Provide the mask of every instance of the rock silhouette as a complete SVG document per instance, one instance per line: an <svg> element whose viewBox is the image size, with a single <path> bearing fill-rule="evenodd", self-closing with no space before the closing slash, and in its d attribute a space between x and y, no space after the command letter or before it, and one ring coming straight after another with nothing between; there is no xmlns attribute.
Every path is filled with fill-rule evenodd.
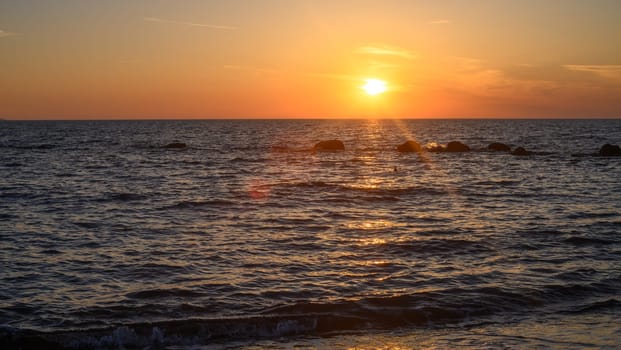
<svg viewBox="0 0 621 350"><path fill-rule="evenodd" d="M512 152L511 153L512 155L521 156L526 156L531 155L534 153L530 151L528 151L522 147L518 147Z"/></svg>
<svg viewBox="0 0 621 350"><path fill-rule="evenodd" d="M164 147L164 148L171 149L182 149L187 147L188 146L184 143L178 142L172 142L174 143L170 143L165 146Z"/></svg>
<svg viewBox="0 0 621 350"><path fill-rule="evenodd" d="M400 152L405 152L403 153L410 152L421 152L422 148L420 144L414 141L410 140L409 140L405 142L404 143L397 146L397 150Z"/></svg>
<svg viewBox="0 0 621 350"><path fill-rule="evenodd" d="M507 145L503 143L495 142L490 144L487 147L488 150L493 151L510 152L511 150L511 148Z"/></svg>
<svg viewBox="0 0 621 350"><path fill-rule="evenodd" d="M470 151L470 147L458 141L453 141L448 143L445 149L446 152L466 152Z"/></svg>
<svg viewBox="0 0 621 350"><path fill-rule="evenodd" d="M599 153L600 156L621 156L621 147L617 145L605 144L600 148Z"/></svg>
<svg viewBox="0 0 621 350"><path fill-rule="evenodd" d="M321 151L342 150L346 149L345 148L344 144L342 141L338 140L324 140L326 141L321 141L315 144L314 149L314 150Z"/></svg>

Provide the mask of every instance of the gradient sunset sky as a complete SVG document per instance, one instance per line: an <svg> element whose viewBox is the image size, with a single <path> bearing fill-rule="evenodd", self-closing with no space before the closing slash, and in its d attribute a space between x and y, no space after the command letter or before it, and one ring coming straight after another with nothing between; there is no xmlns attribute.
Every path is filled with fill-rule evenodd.
<svg viewBox="0 0 621 350"><path fill-rule="evenodd" d="M218 118L304 118L377 117L393 118L478 117L612 117L621 118L621 0L458 1L368 0L229 0L224 1L191 0L121 0L99 1L75 0L17 0L0 2L0 118L17 119ZM386 81L388 91L373 97L359 88L370 78Z"/></svg>

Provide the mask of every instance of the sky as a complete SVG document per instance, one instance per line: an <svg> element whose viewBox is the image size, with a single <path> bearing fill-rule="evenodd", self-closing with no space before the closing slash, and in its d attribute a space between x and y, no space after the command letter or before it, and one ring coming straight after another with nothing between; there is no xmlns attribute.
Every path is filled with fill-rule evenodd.
<svg viewBox="0 0 621 350"><path fill-rule="evenodd" d="M621 0L524 0L520 1L486 0L419 1L413 0L210 0L107 0L0 0L0 119L294 118L621 118ZM387 92L371 96L361 89L367 78L385 81Z"/></svg>

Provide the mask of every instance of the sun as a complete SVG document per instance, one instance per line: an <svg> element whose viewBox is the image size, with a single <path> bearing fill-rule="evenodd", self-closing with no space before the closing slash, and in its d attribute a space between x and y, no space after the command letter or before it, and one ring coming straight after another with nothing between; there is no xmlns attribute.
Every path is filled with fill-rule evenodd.
<svg viewBox="0 0 621 350"><path fill-rule="evenodd" d="M385 81L377 79L366 79L364 85L360 87L363 90L369 95L377 95L383 93L388 90L387 89L387 84Z"/></svg>

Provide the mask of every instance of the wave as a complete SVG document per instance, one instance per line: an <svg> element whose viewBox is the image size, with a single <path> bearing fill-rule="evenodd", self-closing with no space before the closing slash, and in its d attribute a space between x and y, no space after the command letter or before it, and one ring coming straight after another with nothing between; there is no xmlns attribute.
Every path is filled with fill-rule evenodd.
<svg viewBox="0 0 621 350"><path fill-rule="evenodd" d="M520 180L488 180L484 181L479 181L474 183L473 185L478 186L504 187L513 186L521 184L524 181Z"/></svg>
<svg viewBox="0 0 621 350"><path fill-rule="evenodd" d="M234 163L264 163L268 161L270 160L266 158L248 158L240 157L236 157L230 160L229 161L229 162Z"/></svg>
<svg viewBox="0 0 621 350"><path fill-rule="evenodd" d="M101 226L101 224L96 222L79 221L76 221L72 222L72 224L78 227L88 229L95 229Z"/></svg>
<svg viewBox="0 0 621 350"><path fill-rule="evenodd" d="M327 303L302 302L293 304L276 306L265 310L258 315L216 318L210 319L194 318L165 321L124 324L95 329L58 331L49 333L27 330L4 329L0 334L0 346L4 349L33 348L143 348L147 347L204 345L216 341L269 338L297 335L321 335L375 329L393 329L411 326L423 326L444 325L468 322L474 317L487 316L506 311L515 312L533 307L537 302L519 293L511 293L498 288L480 288L468 291L455 290L383 297L371 297L358 300ZM145 291L146 295L132 295L150 298L152 293L161 294L156 291Z"/></svg>
<svg viewBox="0 0 621 350"><path fill-rule="evenodd" d="M55 332L50 333L26 330L4 329L0 330L0 348L5 349L111 349L128 348L132 349L159 348L166 346L187 346L206 345L216 340L278 337L311 332L317 329L317 318L293 317L252 317L250 318L218 319L193 319L146 323L140 323L97 329Z"/></svg>
<svg viewBox="0 0 621 350"><path fill-rule="evenodd" d="M0 147L3 148L9 148L27 150L47 150L56 148L58 146L51 144L40 144L36 145L1 145Z"/></svg>
<svg viewBox="0 0 621 350"><path fill-rule="evenodd" d="M616 243L616 242L612 240L608 240L599 238L587 237L576 236L572 236L572 237L567 238L563 241L566 243L578 246L597 245L606 245Z"/></svg>
<svg viewBox="0 0 621 350"><path fill-rule="evenodd" d="M610 298L605 300L593 302L587 305L578 308L570 313L580 313L601 312L612 311L621 309L621 301L614 298Z"/></svg>
<svg viewBox="0 0 621 350"><path fill-rule="evenodd" d="M416 240L401 242L394 242L384 244L380 247L388 252L400 255L403 254L411 254L415 253L420 254L434 254L451 253L449 254L465 253L474 254L479 253L492 252L494 249L484 242L456 239L429 239L425 240Z"/></svg>
<svg viewBox="0 0 621 350"><path fill-rule="evenodd" d="M166 206L161 209L188 209L200 207L226 207L235 205L236 203L232 201L224 200L208 200L204 201L181 201L172 205Z"/></svg>
<svg viewBox="0 0 621 350"><path fill-rule="evenodd" d="M120 192L122 193L111 193L107 195L108 198L113 201L119 201L123 202L134 201L142 200L147 198L147 196L145 195L134 193Z"/></svg>
<svg viewBox="0 0 621 350"><path fill-rule="evenodd" d="M602 212L598 213L592 212L584 212L582 213L574 213L567 215L568 220L569 219L590 219L605 218L617 217L620 214L616 212Z"/></svg>
<svg viewBox="0 0 621 350"><path fill-rule="evenodd" d="M612 295L618 286L619 278L589 284L549 285L535 289L521 288L509 290L501 287L488 287L450 288L410 294L367 297L355 300L344 300L329 302L306 301L272 306L252 315L243 315L209 318L187 318L153 322L115 323L101 328L71 329L48 332L0 327L0 348L7 349L34 348L70 349L91 348L135 348L204 345L219 341L286 337L296 335L307 335L320 336L355 331L398 329L406 327L427 327L476 324L489 321L500 315L520 317L531 314L541 307L564 305L569 300L586 300L585 295ZM158 289L128 293L126 297L138 300L159 298L184 297L200 297L201 293L183 289ZM585 303L579 302L566 309L568 313L598 312L618 309L620 305L618 299L607 297ZM127 307L126 314L137 311ZM196 312L207 312L200 308Z"/></svg>
<svg viewBox="0 0 621 350"><path fill-rule="evenodd" d="M14 219L19 217L16 215L5 213L0 212L0 221L7 220L9 220Z"/></svg>
<svg viewBox="0 0 621 350"><path fill-rule="evenodd" d="M393 200L396 196L404 195L439 196L449 194L451 190L443 187L439 188L418 185L403 187L371 187L359 186L348 184L340 184L321 181L309 181L305 182L277 184L275 188L281 187L287 189L292 189L315 190L336 193L360 193L371 194L380 197L392 197Z"/></svg>
<svg viewBox="0 0 621 350"><path fill-rule="evenodd" d="M132 299L148 299L167 298L174 297L189 298L200 297L206 295L203 293L187 289L177 288L172 289L159 289L145 290L133 292L126 294L126 297Z"/></svg>
<svg viewBox="0 0 621 350"><path fill-rule="evenodd" d="M596 295L618 295L617 291L621 288L621 275L619 275L588 283L562 283L545 285L535 292L544 300L556 301L569 300L573 300L577 299L581 300Z"/></svg>

